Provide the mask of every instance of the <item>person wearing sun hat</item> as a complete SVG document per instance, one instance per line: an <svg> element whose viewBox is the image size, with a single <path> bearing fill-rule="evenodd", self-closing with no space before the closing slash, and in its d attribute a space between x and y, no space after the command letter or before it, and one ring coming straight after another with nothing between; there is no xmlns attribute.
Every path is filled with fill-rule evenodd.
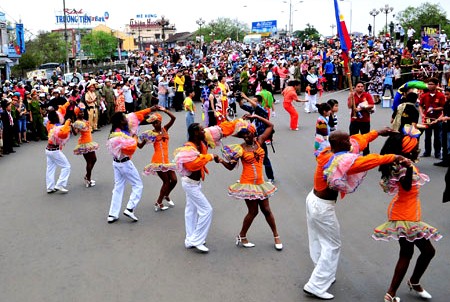
<svg viewBox="0 0 450 302"><path fill-rule="evenodd" d="M170 196L171 191L173 190L177 183L177 178L175 173L176 165L169 160L169 135L168 131L175 122L176 118L170 111L161 106L156 106L157 110L165 113L170 117L170 121L162 127L162 121L163 119L160 113L156 112L151 114L147 121L148 123L153 125L153 129L144 132L140 135L141 141L137 146L142 149L145 144L153 144L154 152L151 163L145 166L143 171L145 175L151 174L155 175L157 174L163 183L157 200L155 204L155 212L167 210L169 207L174 207L175 205ZM169 206L168 207L163 204L163 200L166 200Z"/></svg>
<svg viewBox="0 0 450 302"><path fill-rule="evenodd" d="M98 112L98 108L99 102L98 95L96 91L96 87L97 83L93 80L88 83L86 87L87 91L85 94L85 100L87 107L86 109L88 114L88 119L89 123L91 126L93 131L97 131L98 117L99 113Z"/></svg>

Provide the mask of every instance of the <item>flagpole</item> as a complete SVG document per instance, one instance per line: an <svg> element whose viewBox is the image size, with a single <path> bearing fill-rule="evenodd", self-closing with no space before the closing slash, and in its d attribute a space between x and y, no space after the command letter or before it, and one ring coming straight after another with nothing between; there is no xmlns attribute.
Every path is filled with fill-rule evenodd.
<svg viewBox="0 0 450 302"><path fill-rule="evenodd" d="M354 119L357 117L356 114L356 108L354 98L353 87L352 83L350 70L348 70L347 73L346 73L349 86L349 89L351 96L350 95L351 101L351 118Z"/></svg>

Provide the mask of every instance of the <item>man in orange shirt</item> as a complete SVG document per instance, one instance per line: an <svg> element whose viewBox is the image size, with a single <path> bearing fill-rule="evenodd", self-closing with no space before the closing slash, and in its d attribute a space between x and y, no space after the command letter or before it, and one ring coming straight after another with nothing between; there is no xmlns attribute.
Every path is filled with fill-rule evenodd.
<svg viewBox="0 0 450 302"><path fill-rule="evenodd" d="M217 163L220 161L218 155L208 154L205 142L205 135L203 127L198 123L194 123L189 126L188 131L189 140L184 146L175 150L175 161L179 170L183 176L182 179L182 186L186 194L185 223L186 230L185 247L190 248L194 247L201 252L206 253L210 251L205 245L206 238L212 221L213 208L201 190L201 181L204 180L205 175L208 171L205 164L213 160Z"/></svg>
<svg viewBox="0 0 450 302"><path fill-rule="evenodd" d="M351 192L354 191L365 175L364 172L383 164L390 163L394 161L400 162L405 160L403 156L391 154L386 155L372 154L365 156L360 156L359 151L364 150L368 144L380 135L386 136L391 132L390 128L377 131L372 131L364 135L358 134L351 136L341 131L333 131L329 138L330 147L324 149L317 157L317 165L314 177L314 188L308 195L306 201L306 209L309 243L310 255L315 267L309 280L303 289L305 293L327 300L335 298L327 290L335 280L341 245L340 228L335 211L336 200L340 189L330 187L330 183L324 179L325 171L337 154L347 154L354 157L352 163L348 165L345 177L340 178L349 180L353 177L358 177Z"/></svg>

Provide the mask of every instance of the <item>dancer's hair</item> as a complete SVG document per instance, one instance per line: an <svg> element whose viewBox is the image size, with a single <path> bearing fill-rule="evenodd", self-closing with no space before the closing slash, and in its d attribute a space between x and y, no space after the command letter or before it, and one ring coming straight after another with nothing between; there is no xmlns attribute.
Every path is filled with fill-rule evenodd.
<svg viewBox="0 0 450 302"><path fill-rule="evenodd" d="M200 124L198 123L192 123L188 128L188 134L189 138L188 140L192 142L195 138L195 132L200 129Z"/></svg>
<svg viewBox="0 0 450 302"><path fill-rule="evenodd" d="M120 128L120 125L122 121L124 113L122 112L115 112L111 117L111 128L110 133L114 132L117 128Z"/></svg>

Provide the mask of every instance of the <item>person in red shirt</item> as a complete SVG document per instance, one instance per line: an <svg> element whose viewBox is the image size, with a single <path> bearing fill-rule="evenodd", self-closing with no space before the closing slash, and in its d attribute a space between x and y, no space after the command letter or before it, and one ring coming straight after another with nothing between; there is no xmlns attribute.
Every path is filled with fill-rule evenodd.
<svg viewBox="0 0 450 302"><path fill-rule="evenodd" d="M438 78L429 78L427 85L429 91L421 95L419 99L419 111L422 118L422 122L428 126L425 130L425 149L422 157L427 157L431 156L431 140L434 133L433 145L435 158L440 158L441 154L441 145L442 147L441 138L442 122L438 120L439 117L442 113L446 100L444 94L436 89L439 82Z"/></svg>
<svg viewBox="0 0 450 302"><path fill-rule="evenodd" d="M355 86L355 92L351 92L348 98L348 108L353 109L349 129L350 135L359 134L357 133L365 134L370 131L370 115L374 107L374 102L372 97L369 93L364 91L364 84L361 82L357 82ZM363 155L366 155L370 153L369 146L363 150Z"/></svg>

